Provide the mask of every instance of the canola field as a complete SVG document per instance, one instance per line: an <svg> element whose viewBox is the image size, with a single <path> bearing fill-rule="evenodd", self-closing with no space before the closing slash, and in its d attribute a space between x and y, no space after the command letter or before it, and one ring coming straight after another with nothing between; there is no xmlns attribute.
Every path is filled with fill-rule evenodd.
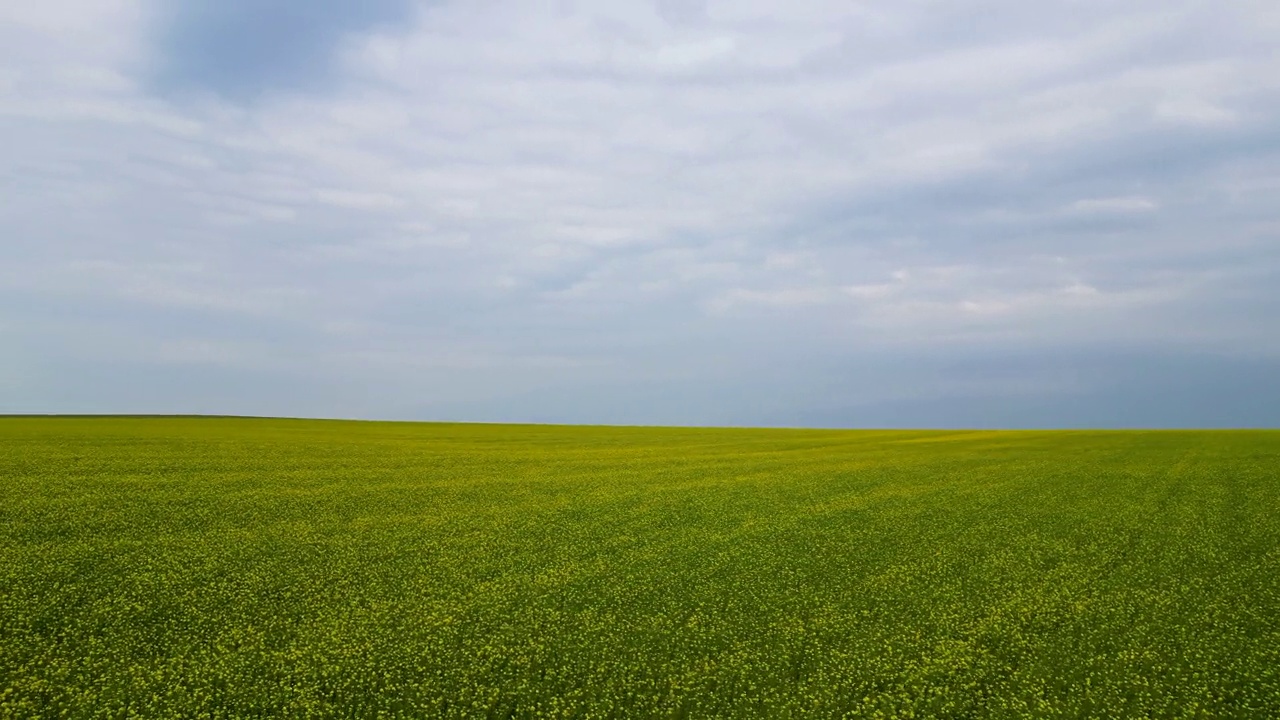
<svg viewBox="0 0 1280 720"><path fill-rule="evenodd" d="M1280 718L1280 432L1000 432L834 431L507 426L199 418L0 418L0 718L1078 718Z"/></svg>

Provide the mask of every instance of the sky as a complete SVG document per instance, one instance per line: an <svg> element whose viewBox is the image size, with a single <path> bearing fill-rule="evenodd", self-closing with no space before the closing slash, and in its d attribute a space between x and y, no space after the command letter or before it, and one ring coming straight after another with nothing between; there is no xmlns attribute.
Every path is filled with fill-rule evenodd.
<svg viewBox="0 0 1280 720"><path fill-rule="evenodd" d="M1280 427L1280 4L1272 0L1046 0L793 0L519 1L499 0L45 0L0 7L0 413L193 413L423 420L854 427Z"/></svg>

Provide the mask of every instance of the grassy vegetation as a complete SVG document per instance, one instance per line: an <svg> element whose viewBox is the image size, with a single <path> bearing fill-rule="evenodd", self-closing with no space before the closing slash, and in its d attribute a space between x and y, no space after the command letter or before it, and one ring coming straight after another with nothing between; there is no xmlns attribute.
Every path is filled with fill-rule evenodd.
<svg viewBox="0 0 1280 720"><path fill-rule="evenodd" d="M860 432L477 426L222 419L53 419L0 418L0 717L93 717L1280 717L1280 432Z"/></svg>

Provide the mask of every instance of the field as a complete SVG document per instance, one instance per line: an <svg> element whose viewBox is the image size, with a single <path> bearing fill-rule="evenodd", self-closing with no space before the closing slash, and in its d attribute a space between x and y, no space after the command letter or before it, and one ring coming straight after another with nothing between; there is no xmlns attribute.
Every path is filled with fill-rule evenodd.
<svg viewBox="0 0 1280 720"><path fill-rule="evenodd" d="M494 426L191 418L0 418L0 717L691 717L1280 717L1280 432L893 432Z"/></svg>

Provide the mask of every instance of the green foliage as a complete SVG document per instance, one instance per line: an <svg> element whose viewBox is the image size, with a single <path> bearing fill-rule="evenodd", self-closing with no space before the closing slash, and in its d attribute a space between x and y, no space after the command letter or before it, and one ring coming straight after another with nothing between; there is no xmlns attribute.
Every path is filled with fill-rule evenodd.
<svg viewBox="0 0 1280 720"><path fill-rule="evenodd" d="M227 419L0 419L0 717L334 717L555 718L658 717L1280 717L1280 432L875 432L490 426Z"/></svg>

